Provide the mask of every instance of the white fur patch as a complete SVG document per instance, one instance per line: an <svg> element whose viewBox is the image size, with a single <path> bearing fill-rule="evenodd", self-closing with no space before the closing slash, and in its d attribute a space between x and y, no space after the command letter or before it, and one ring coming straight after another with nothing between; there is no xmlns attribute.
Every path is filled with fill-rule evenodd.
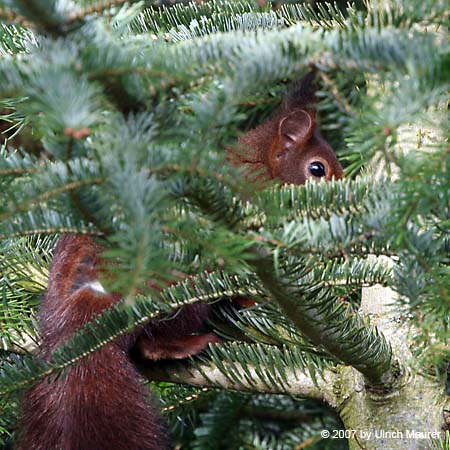
<svg viewBox="0 0 450 450"><path fill-rule="evenodd" d="M100 282L97 280L96 280L85 284L84 287L103 294L106 294L107 292Z"/></svg>

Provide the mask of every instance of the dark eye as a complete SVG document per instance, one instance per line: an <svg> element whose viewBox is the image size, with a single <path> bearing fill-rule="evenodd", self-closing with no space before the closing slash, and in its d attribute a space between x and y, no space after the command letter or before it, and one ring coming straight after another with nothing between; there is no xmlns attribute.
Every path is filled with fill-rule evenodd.
<svg viewBox="0 0 450 450"><path fill-rule="evenodd" d="M315 162L310 163L308 168L310 173L314 176L317 177L322 177L326 175L324 164L318 161L313 161Z"/></svg>

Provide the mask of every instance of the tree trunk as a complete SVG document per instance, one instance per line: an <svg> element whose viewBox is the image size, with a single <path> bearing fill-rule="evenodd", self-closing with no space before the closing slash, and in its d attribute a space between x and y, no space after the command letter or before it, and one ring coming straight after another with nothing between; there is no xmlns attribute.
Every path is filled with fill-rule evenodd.
<svg viewBox="0 0 450 450"><path fill-rule="evenodd" d="M369 316L372 323L376 325L392 345L394 357L399 363L399 377L391 390L385 392L368 387L362 375L351 367L341 367L335 384L336 402L334 406L338 411L345 426L350 449L385 450L412 450L433 448L433 440L443 436L444 410L449 408L450 400L445 394L444 382L438 383L418 368L410 349L414 329L409 323L407 316L401 314L397 294L390 289L377 285L363 290L361 313Z"/></svg>

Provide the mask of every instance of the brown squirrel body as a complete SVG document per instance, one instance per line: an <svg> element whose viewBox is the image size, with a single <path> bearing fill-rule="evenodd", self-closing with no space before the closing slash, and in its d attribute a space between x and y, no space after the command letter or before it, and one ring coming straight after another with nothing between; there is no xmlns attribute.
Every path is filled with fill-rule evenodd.
<svg viewBox="0 0 450 450"><path fill-rule="evenodd" d="M164 450L169 448L168 438L161 417L142 379L129 358L130 348L137 348L144 359L182 358L199 353L210 343L221 342L215 334L202 332L210 311L210 306L198 304L183 308L173 320L152 323L138 334L118 339L83 359L60 376L42 380L25 394L23 404L23 415L19 428L18 450ZM280 112L271 120L246 133L239 141L239 148L228 152L232 164L247 167L248 180L265 179L277 179L283 183L303 184L308 179L329 179L342 177L342 168L329 144L324 140L316 126L311 79L308 75L288 96ZM51 269L48 290L41 307L39 324L42 340L39 355L45 359L74 332L98 314L120 300L120 296L105 292L98 279L102 264L98 257L103 249L87 236L67 235L59 239Z"/></svg>
<svg viewBox="0 0 450 450"><path fill-rule="evenodd" d="M89 355L57 377L42 380L27 392L23 400L23 411L17 450L163 450L169 448L166 431L158 411L142 378L128 357L128 351L134 340L133 336L127 336L104 346L96 352ZM42 338L39 355L47 360L53 351L81 326L118 301L120 297L103 291L97 279L96 265L100 248L88 236L62 236L56 248L50 275L48 290L41 307L39 324Z"/></svg>

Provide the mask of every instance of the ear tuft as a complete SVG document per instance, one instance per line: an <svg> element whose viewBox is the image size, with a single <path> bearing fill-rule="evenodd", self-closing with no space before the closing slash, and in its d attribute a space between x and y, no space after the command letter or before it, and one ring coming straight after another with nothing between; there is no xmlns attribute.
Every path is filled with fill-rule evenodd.
<svg viewBox="0 0 450 450"><path fill-rule="evenodd" d="M302 148L308 143L312 136L315 125L315 120L314 113L301 109L300 110L296 110L285 116L279 121L279 136L281 148L288 148L293 146Z"/></svg>
<svg viewBox="0 0 450 450"><path fill-rule="evenodd" d="M315 72L309 72L304 76L302 80L293 83L290 88L284 102L284 111L292 111L298 109L315 109L316 100L315 91L316 93Z"/></svg>

